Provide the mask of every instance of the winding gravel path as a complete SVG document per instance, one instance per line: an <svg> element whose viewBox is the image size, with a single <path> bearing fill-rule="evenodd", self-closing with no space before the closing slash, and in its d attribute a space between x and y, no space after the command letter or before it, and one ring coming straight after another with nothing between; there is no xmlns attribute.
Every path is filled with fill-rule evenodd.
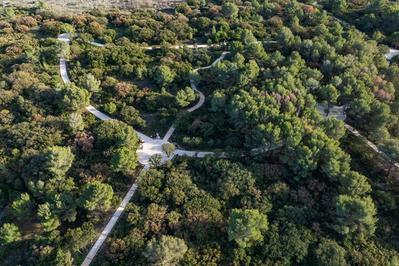
<svg viewBox="0 0 399 266"><path fill-rule="evenodd" d="M201 158L210 155L214 155L214 152L200 151L189 151L176 149L170 158L162 151L162 145L169 142L166 140L152 138L136 130L135 130L142 143L141 147L137 151L138 159L141 164L144 165L144 170L148 169L150 165L149 161L152 155L158 154L162 156L161 162L171 159L175 156L184 156ZM133 196L137 188L137 183L132 184L132 185L122 201L103 230L81 265L84 266L88 266L94 258L107 238L121 216L126 206ZM60 58L59 67L60 65L60 74L62 79L65 84L71 83L67 70L67 62L65 58ZM96 117L103 121L112 120L112 118L98 110L94 106L90 105L85 109ZM188 110L194 111L202 106L205 100L205 96L197 89L192 79L190 82L195 90L200 94L200 98L199 102ZM58 36L58 40L68 44L71 42L71 34L65 33ZM199 69L205 69L213 66L218 62L223 59L228 52L223 52L222 56L217 59L212 65ZM202 47L207 49L211 45L197 45L187 46L185 47L194 48ZM99 47L104 47L104 45L96 42L89 42L93 45ZM184 46L173 46L173 48L180 48ZM159 47L153 47L150 49L155 49ZM174 129L170 134L171 136Z"/></svg>
<svg viewBox="0 0 399 266"><path fill-rule="evenodd" d="M162 150L162 145L168 142L176 128L172 125L165 135L163 139L154 139L140 132L135 131L142 142L141 148L137 152L139 162L144 165L144 170L149 168L150 164L149 161L150 157L156 154L160 154L163 162L176 156L185 156L202 158L208 155L214 155L214 152L202 151L189 151L176 149L169 159ZM87 266L91 263L122 214L125 208L137 189L137 185L135 182L130 188L119 206L103 230L81 265ZM186 111L192 112L203 106L205 99L204 95L197 87L194 80L190 80L191 88L199 94L199 101L193 106ZM345 128L356 136L360 137L365 139L368 146L372 148L377 153L386 155L373 143L359 133L356 129L345 123ZM66 84L71 83L67 70L67 63L65 58L60 58L60 72L62 80ZM90 105L85 109L98 118L103 121L111 120L112 118L98 110L94 106ZM175 45L170 48L177 49L185 47L190 48L197 48L222 47L219 45L214 45L201 44L197 45ZM224 51L221 56L214 61L211 65L195 69L194 71L208 69L214 66L223 59L230 52ZM71 34L65 33L58 36L58 40L68 44L71 42ZM394 56L399 55L399 50L390 49L389 53L386 54L386 59L391 60ZM345 114L343 113L334 116L338 119L345 120ZM89 43L98 47L103 47L106 45L96 42ZM144 47L147 50L159 49L161 46ZM328 114L318 108L322 115L327 116L333 116ZM254 153L259 150L265 152L263 148L253 149ZM266 41L263 43L277 43L274 41ZM394 165L399 168L399 164L397 163ZM224 157L223 153L219 156Z"/></svg>
<svg viewBox="0 0 399 266"><path fill-rule="evenodd" d="M190 78L190 84L191 88L199 94L199 100L195 105L188 109L187 108L187 112L193 112L201 107L202 107L205 102L205 97L203 93L199 90L198 89L194 80ZM225 56L230 52L223 52L221 56L214 61L211 65L205 67L201 67L193 70L195 71L193 72L197 72L200 70L208 69L215 66L216 64L225 58ZM168 141L174 132L176 128L175 129L175 125L172 125L166 133L163 139L164 141Z"/></svg>

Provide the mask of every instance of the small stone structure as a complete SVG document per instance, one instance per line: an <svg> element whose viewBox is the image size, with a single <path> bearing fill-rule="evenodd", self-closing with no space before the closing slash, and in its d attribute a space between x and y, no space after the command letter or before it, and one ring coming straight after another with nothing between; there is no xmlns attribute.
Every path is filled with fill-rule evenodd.
<svg viewBox="0 0 399 266"><path fill-rule="evenodd" d="M107 10L117 9L122 10L128 10L140 8L155 8L160 9L165 8L172 7L179 3L183 2L185 0L44 0L40 1L36 0L0 0L3 7L32 7L37 6L41 2L46 5L50 8L58 11L81 12L94 9Z"/></svg>

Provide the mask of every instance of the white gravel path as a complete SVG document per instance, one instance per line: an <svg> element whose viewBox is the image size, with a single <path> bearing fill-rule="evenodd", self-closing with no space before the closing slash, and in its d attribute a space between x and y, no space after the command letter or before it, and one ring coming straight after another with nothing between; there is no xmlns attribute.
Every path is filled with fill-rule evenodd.
<svg viewBox="0 0 399 266"><path fill-rule="evenodd" d="M130 188L129 190L122 201L120 205L114 213L112 217L105 227L85 258L81 265L84 266L89 266L92 261L98 252L102 245L108 237L111 232L113 228L116 224L118 220L121 216L124 210L137 189L137 185L135 182Z"/></svg>
<svg viewBox="0 0 399 266"><path fill-rule="evenodd" d="M356 129L351 126L345 122L346 116L345 111L345 107L343 106L337 106L333 105L330 109L330 111L327 115L326 110L326 106L322 105L323 104L318 104L317 107L318 111L325 117L333 117L344 122L344 127L350 132L357 137L361 138L366 144L368 146L374 151L379 154L383 155L384 157L389 159L390 157L378 148L376 144L375 144L369 140L364 136ZM399 163L397 162L393 164L395 167L399 168Z"/></svg>
<svg viewBox="0 0 399 266"><path fill-rule="evenodd" d="M386 54L385 55L386 59L390 61L391 60L396 56L398 56L399 54L399 50L391 48L390 48L388 53Z"/></svg>
<svg viewBox="0 0 399 266"><path fill-rule="evenodd" d="M105 47L105 45L103 44L92 41L93 42L90 42L91 45L99 47Z"/></svg>
<svg viewBox="0 0 399 266"><path fill-rule="evenodd" d="M61 60L60 58L60 71L61 77L64 83L67 84L71 83L71 82L68 75L67 70L66 60L62 58Z"/></svg>
<svg viewBox="0 0 399 266"><path fill-rule="evenodd" d="M390 157L379 149L375 144L370 141L364 136L360 134L360 132L351 126L345 123L345 128L353 134L358 137L363 139L367 145L377 153L381 154L388 159L390 159ZM394 57L399 55L399 49L390 48L389 49L388 53L385 54L385 58L389 61L393 59ZM325 10L328 14L343 25L347 27L352 27L352 25L336 17L332 13ZM345 120L346 116L344 112L340 115L336 116L336 118L341 120ZM318 8L323 8L322 4L321 6L316 0L312 5ZM397 168L399 169L399 162L395 162L393 165ZM321 112L325 117L326 115L324 111Z"/></svg>
<svg viewBox="0 0 399 266"><path fill-rule="evenodd" d="M185 156L202 158L208 155L215 155L215 152L201 151L189 151L176 149L171 157L169 159L162 150L162 144L169 143L168 141L175 129L173 125L168 131L163 139L154 139L139 132L135 131L142 142L141 148L137 152L139 162L144 165L144 170L150 167L149 159L152 155L159 154L162 156L162 162L171 159L175 156ZM131 187L105 227L97 240L90 250L82 264L82 266L88 266L92 261L100 249L106 239L121 216L126 206L134 194L137 188L137 184L135 182ZM200 94L200 98L197 104L187 110L189 112L195 111L203 105L205 101L205 97L202 92L198 90L194 81L190 79L190 84L193 89ZM67 71L67 63L65 59L61 57L60 62L60 74L63 81L65 84L71 83ZM378 153L382 153L375 144L369 141L355 129L349 125L345 124L345 127L356 136L364 138L368 146ZM103 121L111 120L112 118L98 110L94 106L90 105L86 107L87 111L91 113ZM219 45L215 45L200 44L196 45L175 45L170 47L176 49L185 47L190 48L197 48L222 47ZM221 56L208 66L196 69L195 71L203 69L207 69L212 67L223 59L230 52L223 52ZM58 40L70 44L71 40L71 34L67 33L58 35ZM395 55L399 55L399 50L390 49L390 52L385 56L388 60L392 59ZM345 114L334 115L337 119L344 120L345 118ZM99 47L103 47L106 45L95 42L89 42L93 45ZM153 46L144 48L148 50L158 49L162 46ZM266 41L263 43L277 43L274 41ZM397 163L394 165L399 168L399 164ZM223 153L219 156L224 157ZM326 116L325 112L320 110ZM333 112L328 115L331 116Z"/></svg>
<svg viewBox="0 0 399 266"><path fill-rule="evenodd" d="M214 152L177 150L169 157L162 151L162 144L169 143L167 140L155 139L135 130L142 143L137 152L139 162L144 166L144 170L149 168L151 156L158 154L161 155L161 163L171 159L175 156L204 157L208 155L214 155ZM121 216L126 206L133 196L137 188L137 184L135 182L131 187L103 230L81 265L84 266L88 266L92 261L100 249L106 239ZM113 118L98 110L94 106L90 105L85 109L96 117L103 121L112 120ZM66 59L62 58L60 60L60 74L62 79L65 84L71 83L67 70L67 64ZM71 34L65 33L58 36L58 40L70 44L71 40ZM194 110L202 106L205 98L201 92L200 95L200 101L190 109ZM205 48L210 47L209 45L187 46L188 48ZM91 42L92 45L100 47L104 47L104 45L96 42ZM222 58L218 58L219 61L223 59L226 53L222 53ZM181 48L179 45L172 48ZM172 135L174 130L168 134Z"/></svg>
<svg viewBox="0 0 399 266"><path fill-rule="evenodd" d="M191 78L190 83L191 88L199 94L199 101L193 106L188 109L187 108L187 112L193 112L201 107L202 107L205 102L205 96L197 87L194 80L192 79ZM215 66L216 64L225 58L225 56L230 52L223 52L221 56L214 61L211 65L205 67L201 67L193 70L195 71L193 72L197 72L200 70L208 69ZM174 132L176 128L175 129L175 125L172 125L166 133L163 139L164 141L168 141Z"/></svg>
<svg viewBox="0 0 399 266"><path fill-rule="evenodd" d="M92 261L98 252L104 242L121 216L126 206L133 196L137 188L137 184L135 182L131 187L105 227L85 258L81 266L88 266ZM149 167L149 159L151 155L156 154L163 154L158 143L153 143L151 138L139 132L137 132L140 139L143 143L141 147L137 152L138 156L138 160L144 165L144 169ZM60 60L60 72L63 82L67 84L71 83L67 71L66 61L63 57ZM96 109L94 106L90 105L85 109L91 113L98 118L103 121L111 120L112 118ZM61 34L58 38L58 40L65 42L69 44L70 42L70 34ZM162 156L164 161L166 156Z"/></svg>
<svg viewBox="0 0 399 266"><path fill-rule="evenodd" d="M219 48L222 46L218 44L210 44L212 45L204 44L180 44L178 45L174 45L168 46L169 49L173 49L188 48L192 49L201 48ZM160 45L156 45L152 46L147 46L143 48L146 50L153 50L160 49L163 47Z"/></svg>
<svg viewBox="0 0 399 266"><path fill-rule="evenodd" d="M64 33L59 35L58 36L57 38L59 41L66 42L68 45L71 41L71 34L69 33Z"/></svg>

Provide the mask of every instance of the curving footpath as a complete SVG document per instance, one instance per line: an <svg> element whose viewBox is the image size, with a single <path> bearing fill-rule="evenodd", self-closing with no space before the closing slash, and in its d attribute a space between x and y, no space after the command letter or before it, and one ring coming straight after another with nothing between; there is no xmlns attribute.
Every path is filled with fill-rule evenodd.
<svg viewBox="0 0 399 266"><path fill-rule="evenodd" d="M143 170L149 169L150 163L150 158L154 155L159 154L162 158L162 163L169 159L171 159L175 156L184 156L201 158L210 155L214 155L214 152L200 151L189 151L178 149L175 150L173 154L169 157L162 151L162 145L169 142L166 140L152 138L136 130L135 131L142 143L141 147L137 150L138 160L144 166ZM83 266L87 266L91 263L122 214L125 208L137 189L137 185L135 182L131 187L103 230L81 265ZM62 79L65 84L71 83L67 70L67 62L65 58L61 58L59 63L60 67L60 74ZM98 110L94 106L90 105L85 109L96 117L103 121L112 120L112 118ZM201 107L205 100L205 96L196 87L193 80L189 81L192 83L196 91L200 93L200 100L196 105L190 108L191 112ZM68 44L71 42L71 34L67 33L58 35L58 40ZM207 67L199 68L204 69L212 67L218 62L223 59L228 52L223 52L222 56L217 59L213 64ZM90 44L99 47L104 47L104 45L96 42L90 42ZM185 47L194 48L200 47L198 45ZM211 45L201 45L201 47L207 48ZM180 48L180 46L175 46L172 48ZM169 134L172 135L173 131ZM157 47L151 48L156 49Z"/></svg>
<svg viewBox="0 0 399 266"><path fill-rule="evenodd" d="M162 145L168 142L176 128L172 125L165 135L163 139L155 139L135 130L142 143L141 147L137 152L139 162L144 165L144 170L148 169L150 165L149 161L152 155L158 154L162 156L161 163L176 156L184 156L201 158L210 155L215 155L215 152L201 151L191 151L176 149L172 155L168 158L162 149ZM125 208L137 189L137 185L135 182L130 188L119 206L103 230L81 265L88 266L92 261L121 216ZM192 107L186 110L192 112L203 106L205 99L204 95L197 87L194 80L190 79L191 88L199 94L199 101ZM378 153L384 155L389 158L386 154L379 150L377 146L359 133L356 129L345 123L345 128L356 136L364 138L368 146ZM338 111L327 114L319 105L318 107L319 112L325 117L332 116L340 120L344 121L346 117L343 108L337 107ZM67 62L65 58L60 58L60 72L62 79L65 84L71 83L70 79L67 72ZM90 105L85 109L96 117L103 121L114 119L98 110L94 106ZM177 49L185 47L190 48L197 48L222 47L218 45L198 44L200 45L175 45L170 48ZM208 69L214 66L219 62L224 59L229 52L226 51L210 65L205 67L201 67L194 70L196 72L200 70ZM58 40L68 44L71 42L71 34L65 33L58 36ZM391 49L386 55L387 60L391 60L394 56L399 55L399 50ZM277 145L276 147L266 148L256 148L252 150L254 152L272 150L282 145ZM162 46L150 46L144 48L147 50L160 49ZM95 42L90 42L90 44L99 47L103 47L106 45ZM274 41L266 41L263 43L277 43ZM225 153L221 153L220 157L225 157ZM393 164L399 168L399 163Z"/></svg>
<svg viewBox="0 0 399 266"><path fill-rule="evenodd" d="M192 49L199 48L211 48L211 47L215 48L219 48L222 46L218 44L182 44L180 45L174 45L168 46L168 48L173 49L177 49L184 48L184 47ZM159 45L156 45L152 46L147 46L143 48L146 50L153 50L160 49L164 46Z"/></svg>
<svg viewBox="0 0 399 266"><path fill-rule="evenodd" d="M82 264L84 266L88 266L92 261L121 216L128 203L131 199L135 192L137 188L137 184L133 183L129 190L105 227L102 231L100 235L84 260ZM147 169L149 166L149 159L152 155L157 154L161 154L162 160L166 160L166 159L162 152L162 144L141 133L136 131L140 139L143 143L142 148L137 151L138 156L140 163L144 164L144 169ZM65 58L60 58L60 71L61 77L64 83L67 84L71 83L70 79L67 72L67 66ZM86 107L87 111L91 113L98 118L103 121L111 120L112 118L105 114L99 111L94 107L94 106L90 105ZM63 34L58 37L58 40L62 41L68 44L70 43L70 39L69 34Z"/></svg>
<svg viewBox="0 0 399 266"><path fill-rule="evenodd" d="M190 79L190 85L193 90L199 94L199 100L195 105L188 109L187 108L187 112L193 112L201 107L202 107L205 102L205 97L203 93L199 90L198 89L193 79ZM211 65L205 67L201 67L193 70L195 71L192 72L197 72L200 70L208 69L215 66L218 63L225 58L225 56L230 52L223 52L221 56L214 61ZM175 125L172 125L166 133L163 139L163 141L168 141L174 132L176 128L175 129Z"/></svg>

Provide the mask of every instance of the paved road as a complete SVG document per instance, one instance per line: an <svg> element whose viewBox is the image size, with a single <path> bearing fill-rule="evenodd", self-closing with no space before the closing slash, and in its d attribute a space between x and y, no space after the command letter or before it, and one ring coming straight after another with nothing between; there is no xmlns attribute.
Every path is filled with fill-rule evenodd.
<svg viewBox="0 0 399 266"><path fill-rule="evenodd" d="M339 106L331 105L329 110L327 114L327 105L326 105L319 103L318 103L316 107L320 114L321 114L325 117L334 117L339 120L343 121L346 119L345 108L344 106Z"/></svg>
<svg viewBox="0 0 399 266"><path fill-rule="evenodd" d="M64 43L70 44L71 40L71 34L69 33L64 33L59 35L57 36L59 37L57 37L59 41L66 42Z"/></svg>
<svg viewBox="0 0 399 266"><path fill-rule="evenodd" d="M203 105L205 101L205 97L203 93L199 90L198 90L194 80L193 81L191 78L190 83L191 88L199 94L199 101L193 106L186 111L191 112L192 112L198 109Z"/></svg>
<svg viewBox="0 0 399 266"><path fill-rule="evenodd" d="M172 45L168 46L168 48L173 49L188 48L192 49L201 48L221 48L227 45L226 41L225 43L219 44L184 44ZM160 45L153 45L155 46L150 46L144 47L144 49L149 50L161 49L163 47ZM255 41L258 43L266 43L270 44L273 43L277 43L277 41Z"/></svg>

